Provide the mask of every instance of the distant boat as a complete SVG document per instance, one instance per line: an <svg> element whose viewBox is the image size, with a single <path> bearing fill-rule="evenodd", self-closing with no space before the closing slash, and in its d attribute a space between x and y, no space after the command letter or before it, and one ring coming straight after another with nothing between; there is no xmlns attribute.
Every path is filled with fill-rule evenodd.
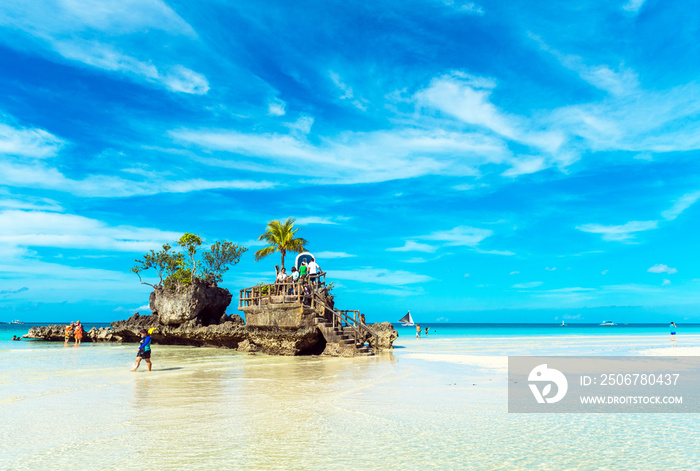
<svg viewBox="0 0 700 471"><path fill-rule="evenodd" d="M9 323L10 324L23 324L25 323L19 320L14 320Z"/></svg>
<svg viewBox="0 0 700 471"><path fill-rule="evenodd" d="M402 317L399 321L402 325L404 327L408 327L415 326L414 320L413 319L409 310L406 315Z"/></svg>
<svg viewBox="0 0 700 471"><path fill-rule="evenodd" d="M612 326L616 325L615 323L609 320L607 320L600 324L602 326Z"/></svg>
<svg viewBox="0 0 700 471"><path fill-rule="evenodd" d="M567 326L563 320L562 322L559 326L563 327Z"/></svg>

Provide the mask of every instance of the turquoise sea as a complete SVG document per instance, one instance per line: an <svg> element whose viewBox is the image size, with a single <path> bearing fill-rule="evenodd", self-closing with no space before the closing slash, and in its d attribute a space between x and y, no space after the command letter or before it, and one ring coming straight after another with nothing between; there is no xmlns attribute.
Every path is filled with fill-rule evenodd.
<svg viewBox="0 0 700 471"><path fill-rule="evenodd" d="M229 469L243 470L450 469L499 470L622 470L697 469L700 422L699 414L512 414L507 412L507 355L700 355L700 325L679 325L677 343L671 344L667 325L592 326L453 324L426 324L430 334L417 340L414 327L396 327L400 334L394 349L369 358L278 357L245 354L224 349L153 345L153 371L129 372L136 352L136 344L87 344L77 347L39 341L10 341L12 335L24 334L31 325L0 325L0 470L143 470L196 470Z"/></svg>

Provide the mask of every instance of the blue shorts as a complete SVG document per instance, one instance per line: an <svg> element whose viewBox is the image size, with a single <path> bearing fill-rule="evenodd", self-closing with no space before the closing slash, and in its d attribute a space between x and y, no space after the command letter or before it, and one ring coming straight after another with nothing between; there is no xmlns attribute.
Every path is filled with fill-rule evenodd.
<svg viewBox="0 0 700 471"><path fill-rule="evenodd" d="M670 332L672 333L670 334L675 336L676 334L676 332Z"/></svg>

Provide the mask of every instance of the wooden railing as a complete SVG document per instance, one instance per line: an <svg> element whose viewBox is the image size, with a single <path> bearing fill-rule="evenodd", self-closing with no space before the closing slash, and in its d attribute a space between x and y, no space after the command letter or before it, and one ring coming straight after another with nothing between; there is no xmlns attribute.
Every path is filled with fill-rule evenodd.
<svg viewBox="0 0 700 471"><path fill-rule="evenodd" d="M295 296L297 302L313 306L314 302L313 295L316 290L325 287L325 272L312 279L300 280L296 282L289 281L283 282L276 282L269 284L264 284L240 290L239 299L239 309L241 308L260 305L261 299L266 299L271 302L271 296Z"/></svg>
<svg viewBox="0 0 700 471"><path fill-rule="evenodd" d="M262 299L267 299L268 304L272 304L272 296L284 296L283 302L297 302L308 306L314 309L319 307L323 309L324 313L332 313L332 328L341 328L348 327L352 330L356 344L363 342L368 335L378 341L378 336L365 324L362 316L358 310L338 310L326 304L317 291L325 286L325 273L321 273L316 282L306 280L295 282L278 282L260 285L240 290L239 301L239 310L246 307L262 305Z"/></svg>

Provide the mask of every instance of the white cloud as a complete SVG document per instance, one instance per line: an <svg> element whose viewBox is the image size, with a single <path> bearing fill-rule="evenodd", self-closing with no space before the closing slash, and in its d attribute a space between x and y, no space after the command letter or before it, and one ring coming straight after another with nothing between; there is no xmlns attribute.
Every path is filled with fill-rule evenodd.
<svg viewBox="0 0 700 471"><path fill-rule="evenodd" d="M269 101L268 106L268 114L272 116L283 116L286 112L285 108L287 104L282 100L278 98L274 98Z"/></svg>
<svg viewBox="0 0 700 471"><path fill-rule="evenodd" d="M178 64L167 64L157 65L153 63L153 55L143 54L143 60L122 51L138 44L134 49L141 53L145 42L140 36L147 30L152 37L158 31L173 35L183 35L192 38L196 37L194 30L168 6L160 0L65 0L58 2L44 2L41 6L19 0L7 0L0 5L0 25L6 26L13 32L20 31L25 34L10 36L9 46L21 48L28 47L56 53L66 59L103 70L123 73L133 77L160 84L173 91L194 94L206 94L209 88L208 82L203 75ZM32 37L28 42L25 35Z"/></svg>
<svg viewBox="0 0 700 471"><path fill-rule="evenodd" d="M603 275L605 275L610 271L606 269L607 270L604 270L600 273Z"/></svg>
<svg viewBox="0 0 700 471"><path fill-rule="evenodd" d="M548 271L555 271L558 269L555 267L545 267L545 270Z"/></svg>
<svg viewBox="0 0 700 471"><path fill-rule="evenodd" d="M99 197L122 197L140 195L151 195L161 193L183 193L214 189L229 189L252 190L272 188L276 184L265 181L229 180L218 180L192 179L183 180L169 179L149 179L141 181L135 181L112 176L90 175L81 180L74 180L66 177L56 169L48 167L39 162L27 164L19 164L8 161L0 161L0 184L15 187L37 188L64 191L78 196Z"/></svg>
<svg viewBox="0 0 700 471"><path fill-rule="evenodd" d="M603 234L602 236L603 240L612 241L624 241L635 238L634 237L633 233L650 230L658 228L658 221L631 221L626 224L614 226L608 226L597 224L586 224L575 227L580 231L599 234Z"/></svg>
<svg viewBox="0 0 700 471"><path fill-rule="evenodd" d="M534 157L514 161L512 167L502 173L503 176L508 177L515 177L526 174L536 173L548 167L547 163L543 157Z"/></svg>
<svg viewBox="0 0 700 471"><path fill-rule="evenodd" d="M24 200L14 199L0 199L0 208L10 209L29 210L63 211L63 207L57 202L53 200L42 198L29 198Z"/></svg>
<svg viewBox="0 0 700 471"><path fill-rule="evenodd" d="M475 252L483 254L494 255L508 256L512 256L516 254L515 253L511 251L491 250L483 250L478 248L474 248Z"/></svg>
<svg viewBox="0 0 700 471"><path fill-rule="evenodd" d="M645 0L628 0L628 1L622 8L627 11L634 12L638 12L641 8L645 2Z"/></svg>
<svg viewBox="0 0 700 471"><path fill-rule="evenodd" d="M470 276L469 272L468 274L467 272L465 275L464 273L464 278L469 278Z"/></svg>
<svg viewBox="0 0 700 471"><path fill-rule="evenodd" d="M508 274L511 275L519 274L521 272L519 271L512 271Z"/></svg>
<svg viewBox="0 0 700 471"><path fill-rule="evenodd" d="M508 151L500 140L480 134L451 132L437 129L401 129L392 131L358 132L342 133L334 137L322 137L318 145L313 145L297 132L286 134L246 134L235 130L207 129L202 130L188 129L171 130L169 134L177 141L210 151L220 151L228 154L220 154L213 158L200 157L200 161L209 165L233 168L254 169L259 172L282 173L302 175L305 181L348 184L376 182L410 178L432 174L458 176L473 176L478 174L478 167L488 163L500 163Z"/></svg>
<svg viewBox="0 0 700 471"><path fill-rule="evenodd" d="M536 281L538 282L531 282L515 284L511 287L513 288L520 289L527 289L537 287L543 284L543 282L542 282Z"/></svg>
<svg viewBox="0 0 700 471"><path fill-rule="evenodd" d="M671 284L671 281L668 279L664 279L662 283L662 286L667 286Z"/></svg>
<svg viewBox="0 0 700 471"><path fill-rule="evenodd" d="M56 155L60 149L65 143L65 141L44 130L35 128L17 128L6 124L0 123L0 154L15 156L19 157L42 158L52 157Z"/></svg>
<svg viewBox="0 0 700 471"><path fill-rule="evenodd" d="M156 229L127 226L110 226L101 221L76 215L41 211L0 210L0 244L23 247L46 247L92 249L137 252L159 248L164 242L171 242L180 237L180 233L163 231Z"/></svg>
<svg viewBox="0 0 700 471"><path fill-rule="evenodd" d="M459 13L463 13L481 16L485 14L483 7L472 2L468 2L462 3L458 1L452 0L443 0L443 4L451 8L454 12Z"/></svg>
<svg viewBox="0 0 700 471"><path fill-rule="evenodd" d="M71 40L69 41L56 41L53 45L55 50L65 58L77 61L103 70L119 72L135 75L149 82L160 83L173 91L199 95L206 94L210 88L206 77L181 65L177 65L166 68L159 68L152 64L124 54L116 50L113 46L95 41L85 41Z"/></svg>
<svg viewBox="0 0 700 471"><path fill-rule="evenodd" d="M656 264L648 269L647 272L654 273L664 273L673 274L677 273L678 270L676 268L672 268L664 264Z"/></svg>
<svg viewBox="0 0 700 471"><path fill-rule="evenodd" d="M386 249L388 251L406 252L413 251L431 253L435 252L439 247L427 244L421 243L416 242L411 240L407 240L404 245L405 246Z"/></svg>
<svg viewBox="0 0 700 471"><path fill-rule="evenodd" d="M315 252L314 255L318 260L325 259L330 259L347 258L356 257L356 255L344 252L323 251L319 252Z"/></svg>
<svg viewBox="0 0 700 471"><path fill-rule="evenodd" d="M523 117L502 113L490 100L490 96L495 84L492 80L473 77L460 71L456 71L451 74L436 78L431 81L429 87L417 93L415 97L418 104L435 109L454 117L463 122L487 129L510 140L533 146L550 153L556 152L564 142L565 138L561 133L536 130ZM528 165L531 169L533 164Z"/></svg>
<svg viewBox="0 0 700 471"><path fill-rule="evenodd" d="M338 220L345 220L345 218L318 217L316 216L310 216L306 217L295 218L295 224L300 225L309 225L313 224L328 225L335 225L339 224Z"/></svg>
<svg viewBox="0 0 700 471"><path fill-rule="evenodd" d="M310 133L312 127L314 122L314 118L310 116L303 115L296 121L292 123L287 123L286 126L293 131L306 135Z"/></svg>
<svg viewBox="0 0 700 471"><path fill-rule="evenodd" d="M437 231L425 236L418 237L419 239L439 241L444 243L443 246L466 246L475 247L482 241L493 234L493 231L486 229L481 229L468 226L459 226L449 230Z"/></svg>
<svg viewBox="0 0 700 471"><path fill-rule="evenodd" d="M329 272L329 276L335 279L358 281L359 282L388 285L402 285L427 282L434 280L429 276L400 270L396 271L386 269L367 267L352 270L336 270Z"/></svg>
<svg viewBox="0 0 700 471"><path fill-rule="evenodd" d="M344 93L339 98L342 100L348 100L357 108L365 112L367 108L367 100L361 99L356 99L352 88L346 84L336 72L330 71L329 76L334 84Z"/></svg>
<svg viewBox="0 0 700 471"><path fill-rule="evenodd" d="M662 212L661 215L667 220L674 220L683 212L698 201L700 198L700 191L696 191L694 192L688 193L682 196L677 200L675 201L673 206L667 210Z"/></svg>

